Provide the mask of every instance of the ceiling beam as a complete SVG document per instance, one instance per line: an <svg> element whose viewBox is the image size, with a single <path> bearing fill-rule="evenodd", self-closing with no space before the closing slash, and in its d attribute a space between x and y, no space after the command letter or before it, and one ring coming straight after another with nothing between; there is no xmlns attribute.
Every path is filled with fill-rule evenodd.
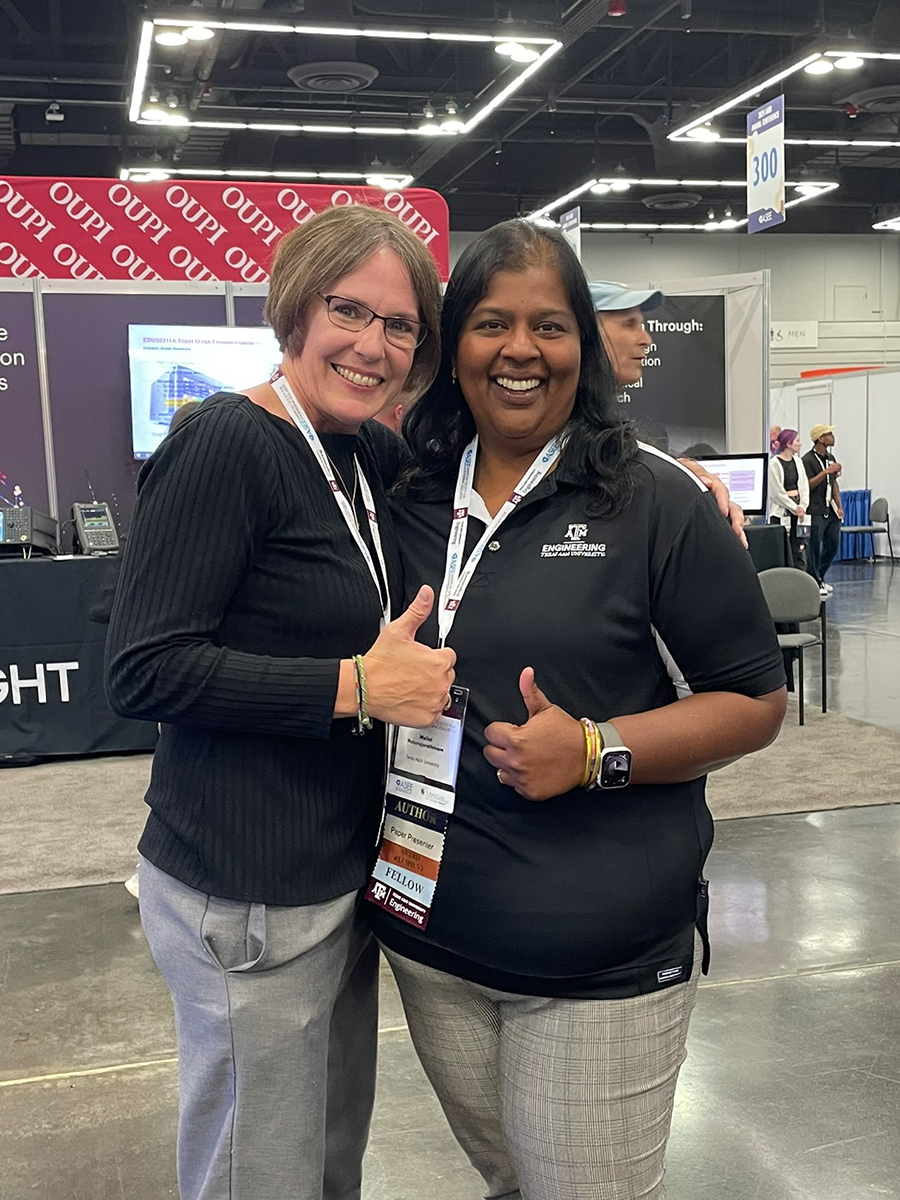
<svg viewBox="0 0 900 1200"><path fill-rule="evenodd" d="M547 109L556 98L574 87L621 53L626 47L652 29L657 21L674 9L680 7L681 0L666 0L640 25L629 31L619 38L605 51L590 61L543 100L534 105L496 137L495 141L502 144L536 116ZM455 181L490 151L482 150L469 156L466 162L438 183L429 185L442 189ZM410 170L419 179L414 165Z"/></svg>
<svg viewBox="0 0 900 1200"><path fill-rule="evenodd" d="M4 13L16 28L22 38L33 45L37 45L39 40L38 35L12 0L0 0L0 12Z"/></svg>

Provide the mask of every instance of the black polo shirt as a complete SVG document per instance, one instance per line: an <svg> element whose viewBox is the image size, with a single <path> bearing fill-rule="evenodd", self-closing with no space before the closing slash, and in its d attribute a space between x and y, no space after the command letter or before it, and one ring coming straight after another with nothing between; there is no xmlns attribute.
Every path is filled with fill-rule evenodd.
<svg viewBox="0 0 900 1200"><path fill-rule="evenodd" d="M828 513L833 513L831 502L833 495L834 475L823 478L815 487L810 487L809 515L824 515ZM802 456L802 461L809 480L824 470L825 466L836 461L834 455L827 449L822 456L812 449Z"/></svg>
<svg viewBox="0 0 900 1200"><path fill-rule="evenodd" d="M544 693L574 716L605 720L664 706L677 699L652 631L656 628L695 692L726 690L757 697L784 685L782 659L752 563L709 495L670 458L641 450L633 501L614 519L586 515L586 492L557 469L520 502L486 550L458 611L448 642L457 652L457 682L471 688L454 812L450 820L430 921L424 933L367 904L376 932L388 947L423 963L502 990L548 996L607 997L634 995L683 981L692 969L694 928L706 913L702 868L712 842L712 821L704 799L705 780L661 786L634 786L615 792L575 790L543 803L529 802L501 783L483 756L485 726L496 720L523 723L527 716L517 685L522 667L533 666ZM451 519L452 491L438 501L399 500L394 506L409 599L424 581L440 591ZM472 548L485 526L470 516L466 552ZM435 615L421 629L422 640L437 644Z"/></svg>

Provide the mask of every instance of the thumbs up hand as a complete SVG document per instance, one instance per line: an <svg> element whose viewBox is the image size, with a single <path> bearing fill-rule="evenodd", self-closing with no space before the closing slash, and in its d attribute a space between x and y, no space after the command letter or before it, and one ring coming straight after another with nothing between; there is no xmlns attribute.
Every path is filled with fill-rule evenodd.
<svg viewBox="0 0 900 1200"><path fill-rule="evenodd" d="M536 683L534 670L527 666L519 677L519 688L527 714L527 721L521 725L495 721L485 729L487 744L483 752L486 759L497 771L500 784L513 788L520 795L529 800L542 801L565 793L579 786L583 777L586 759L585 737L581 723L549 700Z"/></svg>
<svg viewBox="0 0 900 1200"><path fill-rule="evenodd" d="M433 725L449 701L449 690L454 680L456 655L452 649L435 650L415 640L419 628L430 614L434 604L434 590L424 584L404 613L383 628L376 641L363 659L366 674L369 714L383 722L420 728Z"/></svg>

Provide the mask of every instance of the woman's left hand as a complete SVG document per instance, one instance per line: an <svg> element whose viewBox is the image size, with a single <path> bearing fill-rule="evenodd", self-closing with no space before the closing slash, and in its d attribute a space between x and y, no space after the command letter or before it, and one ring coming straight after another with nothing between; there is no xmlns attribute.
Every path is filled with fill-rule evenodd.
<svg viewBox="0 0 900 1200"><path fill-rule="evenodd" d="M529 800L542 801L565 793L579 786L583 777L586 761L585 735L581 723L549 700L535 683L534 669L527 666L520 675L519 686L528 714L528 720L522 725L494 721L484 730L488 743L483 752L486 759L497 771L501 784L512 787L520 795Z"/></svg>

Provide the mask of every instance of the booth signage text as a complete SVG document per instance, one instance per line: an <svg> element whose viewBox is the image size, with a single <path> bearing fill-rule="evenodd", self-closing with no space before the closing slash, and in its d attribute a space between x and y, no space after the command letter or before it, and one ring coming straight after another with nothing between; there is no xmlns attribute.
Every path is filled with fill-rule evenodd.
<svg viewBox="0 0 900 1200"><path fill-rule="evenodd" d="M449 272L449 219L447 206L440 194L424 188L389 191L368 187L341 187L281 182L167 180L149 183L92 178L0 177L0 277L94 280L172 281L266 283L275 247L280 237L325 209L359 203L391 211L429 247L445 281Z"/></svg>

